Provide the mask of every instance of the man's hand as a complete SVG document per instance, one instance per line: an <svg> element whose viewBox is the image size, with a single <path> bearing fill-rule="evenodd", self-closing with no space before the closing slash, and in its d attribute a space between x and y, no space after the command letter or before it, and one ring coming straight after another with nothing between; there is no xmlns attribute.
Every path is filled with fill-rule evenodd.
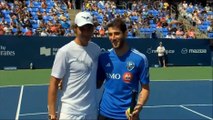
<svg viewBox="0 0 213 120"><path fill-rule="evenodd" d="M132 111L132 115L130 112L130 108L127 109L125 113L128 119L129 120L139 120L139 114L142 108L142 105L138 104L135 106L133 113Z"/></svg>
<svg viewBox="0 0 213 120"><path fill-rule="evenodd" d="M57 120L57 116L55 115L48 115L48 120Z"/></svg>

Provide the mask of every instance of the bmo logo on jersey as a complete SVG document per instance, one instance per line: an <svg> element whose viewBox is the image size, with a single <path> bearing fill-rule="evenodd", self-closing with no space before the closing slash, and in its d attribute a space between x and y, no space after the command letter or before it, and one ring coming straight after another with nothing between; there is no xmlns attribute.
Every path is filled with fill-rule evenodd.
<svg viewBox="0 0 213 120"><path fill-rule="evenodd" d="M122 76L124 82L126 83L130 83L131 81L132 79L133 81L133 74L131 72L127 72L123 74L123 78Z"/></svg>
<svg viewBox="0 0 213 120"><path fill-rule="evenodd" d="M112 79L116 79L117 80L121 78L121 75L117 73L106 73L107 78Z"/></svg>
<svg viewBox="0 0 213 120"><path fill-rule="evenodd" d="M122 77L122 80L126 83L130 83L131 81L132 79L133 81L133 74L130 72L125 72ZM107 78L112 79L118 80L121 79L121 75L118 73L106 73Z"/></svg>

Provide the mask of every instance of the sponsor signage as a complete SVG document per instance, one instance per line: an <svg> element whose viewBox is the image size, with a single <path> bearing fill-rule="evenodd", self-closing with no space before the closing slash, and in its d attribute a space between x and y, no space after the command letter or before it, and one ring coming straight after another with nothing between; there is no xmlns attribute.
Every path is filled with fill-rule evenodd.
<svg viewBox="0 0 213 120"><path fill-rule="evenodd" d="M34 68L51 68L56 54L59 48L74 39L70 37L29 37L21 36L23 37L11 36L0 36L0 69L4 69L6 67L10 66L14 66L18 69L29 69L32 63ZM194 66L198 65L211 66L211 59L210 40L191 40L193 39L186 40L176 39L178 40L158 39L136 39L129 39L127 40L131 47L135 48L146 55L149 61L149 65L152 66L158 64L158 60L156 50L160 42L162 42L166 49L166 60L168 65L183 66ZM111 44L107 38L94 38L93 41L99 45L102 49L102 51L105 51L112 48ZM131 69L133 65L130 60L128 64L128 69L132 70ZM108 77L118 78L122 76L116 75L108 75Z"/></svg>

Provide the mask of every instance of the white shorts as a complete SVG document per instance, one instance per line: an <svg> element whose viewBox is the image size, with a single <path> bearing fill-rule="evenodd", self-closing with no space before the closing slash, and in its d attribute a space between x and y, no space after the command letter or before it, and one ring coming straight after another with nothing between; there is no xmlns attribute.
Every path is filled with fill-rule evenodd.
<svg viewBox="0 0 213 120"><path fill-rule="evenodd" d="M97 114L92 114L86 115L84 114L80 115L76 115L70 114L60 113L59 118L59 120L97 120Z"/></svg>

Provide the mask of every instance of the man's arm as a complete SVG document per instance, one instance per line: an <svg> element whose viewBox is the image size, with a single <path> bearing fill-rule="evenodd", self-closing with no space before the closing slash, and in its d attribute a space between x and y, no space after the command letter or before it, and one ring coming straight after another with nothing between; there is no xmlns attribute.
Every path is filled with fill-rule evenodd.
<svg viewBox="0 0 213 120"><path fill-rule="evenodd" d="M146 85L142 85L142 89L139 95L137 105L141 107L142 108L145 104L148 99L150 91L149 86L149 84L144 84Z"/></svg>
<svg viewBox="0 0 213 120"><path fill-rule="evenodd" d="M96 86L97 89L100 89L104 81L104 80L97 79Z"/></svg>
<svg viewBox="0 0 213 120"><path fill-rule="evenodd" d="M102 67L100 61L101 63L100 59L99 57L99 59L97 71L96 83L96 87L97 89L101 88L102 85L106 77L105 72Z"/></svg>
<svg viewBox="0 0 213 120"><path fill-rule="evenodd" d="M139 94L137 104L135 107L131 117L128 119L133 120L137 120L139 118L139 114L145 104L148 99L150 91L149 86L149 84L145 84L141 86L143 87L142 88Z"/></svg>
<svg viewBox="0 0 213 120"><path fill-rule="evenodd" d="M60 79L56 78L52 76L51 75L48 91L48 110L49 114L52 118L54 120L54 116L55 118L56 120L56 107L57 95L58 85L60 81Z"/></svg>

